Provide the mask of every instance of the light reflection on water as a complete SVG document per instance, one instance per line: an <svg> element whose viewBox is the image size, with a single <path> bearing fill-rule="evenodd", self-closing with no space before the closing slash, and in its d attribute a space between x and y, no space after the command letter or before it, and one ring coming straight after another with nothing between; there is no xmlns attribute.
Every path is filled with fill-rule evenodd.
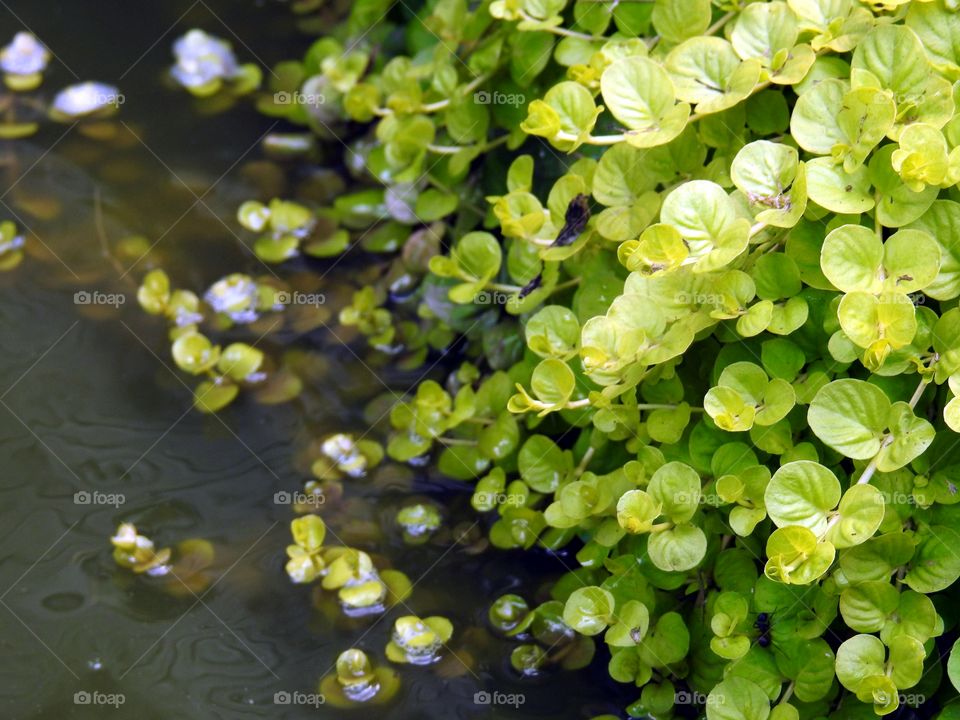
<svg viewBox="0 0 960 720"><path fill-rule="evenodd" d="M17 15L62 57L46 78L50 92L73 80L71 72L118 84L126 96L113 141L96 141L58 125L26 142L0 144L0 216L15 215L38 235L21 267L0 277L0 597L0 706L3 718L315 718L348 716L331 708L274 704L276 692L311 693L342 650L357 642L379 664L397 609L381 621L346 618L334 608L311 609L310 590L291 586L283 570L290 507L273 503L277 490L297 490L306 478L302 447L322 433L365 430L362 407L384 387L328 333L317 331L297 340L296 347L318 353L312 362L316 387L294 404L266 407L240 401L217 419L191 412L183 376L171 371L165 329L135 306L134 285L154 263L170 270L179 285L199 290L227 271L265 272L238 244L233 213L241 200L292 191L283 175L264 167L256 142L273 123L242 107L217 118L197 119L188 97L159 85L171 38L194 22L224 32L200 2L146 8L112 0L95 5L45 2L17 9ZM441 669L403 668L401 697L375 714L387 718L590 717L581 707L604 690L589 687L604 675L561 675L526 686L513 681L502 666L511 644L490 638L482 622L491 598L516 588L531 597L544 576L535 561L512 554L468 555L448 542L407 549L393 530L381 530L402 499L425 494L458 508L448 522L470 518L464 493L424 470L413 473L387 465L373 479L357 482L344 503L325 515L335 535L375 553L376 562L404 570L417 585L408 605L421 615L450 616L467 670L450 659ZM162 546L198 536L215 543L214 585L199 596L173 597L113 566L107 539L121 520L134 522ZM279 42L288 13L282 6L251 3L210 4L267 63L297 54L308 41ZM159 243L148 258L107 259L101 249L134 232ZM476 706L472 697L479 688L527 696L522 708ZM76 292L99 292L124 298L110 306L76 305ZM331 279L329 297L345 298L350 278L345 269ZM62 36L68 27L85 39L96 32L116 42L83 44ZM22 27L0 8L0 41ZM121 706L84 705L79 692L104 702L123 695ZM270 354L282 353L290 334L261 345ZM101 504L77 504L76 492L88 492ZM189 6L193 11L157 40Z"/></svg>

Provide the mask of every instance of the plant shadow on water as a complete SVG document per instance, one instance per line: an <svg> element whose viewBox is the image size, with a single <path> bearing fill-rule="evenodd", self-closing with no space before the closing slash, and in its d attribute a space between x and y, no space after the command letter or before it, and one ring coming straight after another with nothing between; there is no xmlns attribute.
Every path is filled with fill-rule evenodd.
<svg viewBox="0 0 960 720"><path fill-rule="evenodd" d="M219 417L190 411L190 393L171 363L163 328L135 305L135 285L158 257L184 287L200 289L228 271L265 271L236 240L235 208L243 198L271 196L288 189L287 180L267 168L257 142L273 124L245 106L211 119L196 116L184 95L161 86L171 39L193 25L236 36L271 64L289 52L289 14L282 4L178 2L141 7L111 0L93 4L44 1L0 11L0 33L6 38L28 26L57 54L44 88L92 77L120 85L126 100L106 139L95 139L70 126L44 127L37 137L0 146L3 214L33 235L27 258L15 272L0 275L0 460L2 464L0 587L0 703L3 718L293 718L350 716L345 710L282 702L312 693L346 647L361 647L380 665L393 619L408 612L396 607L381 618L349 619L325 606L314 609L309 589L291 585L282 567L292 511L274 494L300 487L307 474L297 450L327 432L364 432L370 422L361 409L384 389L374 374L325 330L264 340L267 354L298 350L310 353L316 382L294 403L267 407L241 401ZM376 713L384 718L581 717L610 708L602 698L617 699L602 671L562 674L523 684L511 676L504 661L512 645L489 634L485 619L490 600L507 591L532 593L565 570L563 563L518 553L469 554L448 535L431 544L409 548L387 521L408 496L429 497L446 509L446 527L473 528L467 492L421 468L414 473L384 465L375 477L347 489L347 498L326 517L332 532L364 547L410 577L417 587L407 605L423 616L435 613L450 617L463 641L455 657L432 669L403 667L400 696ZM164 546L195 536L213 542L216 553L208 589L175 593L115 567L107 540L120 521L132 521ZM140 233L157 245L144 260L114 253L121 238ZM475 692L522 693L522 706L475 703ZM348 296L350 261L331 278L330 297ZM401 390L414 378L377 369L393 390Z"/></svg>

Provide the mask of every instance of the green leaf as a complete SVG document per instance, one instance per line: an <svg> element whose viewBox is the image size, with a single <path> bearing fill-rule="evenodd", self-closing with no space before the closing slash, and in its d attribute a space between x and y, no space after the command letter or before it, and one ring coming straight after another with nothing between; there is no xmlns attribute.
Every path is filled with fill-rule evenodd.
<svg viewBox="0 0 960 720"><path fill-rule="evenodd" d="M709 0L656 0L652 13L652 23L658 34L673 43L679 43L686 39L702 34L709 27L711 20L711 6Z"/></svg>
<svg viewBox="0 0 960 720"><path fill-rule="evenodd" d="M884 517L885 507L883 496L877 488L871 485L856 485L845 492L838 509L838 516L827 534L827 538L836 548L846 548L861 544L871 538L878 529Z"/></svg>
<svg viewBox="0 0 960 720"><path fill-rule="evenodd" d="M860 633L872 633L879 632L887 622L888 617L898 608L900 593L889 581L876 581L864 583L844 589L840 595L839 608L845 623L852 629Z"/></svg>
<svg viewBox="0 0 960 720"><path fill-rule="evenodd" d="M892 164L892 156L896 146L891 143L882 147L873 154L868 165L870 179L877 192L876 217L884 227L902 227L915 221L927 211L936 199L940 189L934 187L928 187L916 193L904 184Z"/></svg>
<svg viewBox="0 0 960 720"><path fill-rule="evenodd" d="M836 670L837 678L844 687L856 693L866 678L885 675L885 666L886 650L880 638L870 635L860 634L844 641L838 648L836 658Z"/></svg>
<svg viewBox="0 0 960 720"><path fill-rule="evenodd" d="M748 199L753 207L760 209L756 217L757 221L778 227L792 227L800 219L806 206L805 180L796 149L786 145L760 140L744 146L737 154L731 166L731 180Z"/></svg>
<svg viewBox="0 0 960 720"><path fill-rule="evenodd" d="M697 180L683 184L667 196L661 209L661 221L674 227L686 241L690 257L696 259L693 269L701 271L713 270L726 265L746 249L749 238L750 221L738 216L734 205L721 186L709 181Z"/></svg>
<svg viewBox="0 0 960 720"><path fill-rule="evenodd" d="M649 532L655 520L661 513L661 505L650 494L643 490L635 489L628 491L621 496L617 504L617 518L619 526L630 533L635 534Z"/></svg>
<svg viewBox="0 0 960 720"><path fill-rule="evenodd" d="M519 469L523 481L535 491L545 493L551 493L555 491L563 478L572 468L572 458L562 450L549 438L543 435L532 435L526 440L521 448L518 458Z"/></svg>
<svg viewBox="0 0 960 720"><path fill-rule="evenodd" d="M815 581L827 571L834 560L836 552L832 544L828 542L819 542L815 534L805 527L799 526L787 526L775 530L767 540L766 548L767 562L765 566L765 576L783 583L804 585Z"/></svg>
<svg viewBox="0 0 960 720"><path fill-rule="evenodd" d="M670 462L658 469L653 475L646 491L660 507L661 513L675 523L683 523L689 521L698 509L701 496L701 481L696 471L688 465L680 462Z"/></svg>
<svg viewBox="0 0 960 720"><path fill-rule="evenodd" d="M568 598L563 608L563 620L570 627L581 634L589 636L596 635L604 631L609 624L614 621L614 611L615 601L613 595L608 591L595 586L576 589Z"/></svg>
<svg viewBox="0 0 960 720"><path fill-rule="evenodd" d="M552 358L567 359L576 354L580 339L580 325L575 315L568 308L557 305L551 305L543 308L530 318L524 330L528 347L541 358Z"/></svg>
<svg viewBox="0 0 960 720"><path fill-rule="evenodd" d="M792 49L796 43L798 35L798 24L795 15L785 3L780 2L772 3L756 3L745 6L737 18L731 33L731 41L736 52L743 59L757 58L768 65L779 51Z"/></svg>
<svg viewBox="0 0 960 720"><path fill-rule="evenodd" d="M689 523L682 523L669 529L653 533L650 537L648 544L648 550L651 561L662 570L670 572L678 572L691 570L703 560L707 549L707 538L702 529Z"/></svg>
<svg viewBox="0 0 960 720"><path fill-rule="evenodd" d="M691 108L685 103L677 104L670 76L658 63L643 57L627 57L608 66L599 80L604 101L611 112L628 130L627 141L632 146L643 148L666 144L679 135L685 127Z"/></svg>
<svg viewBox="0 0 960 720"><path fill-rule="evenodd" d="M947 673L949 678L955 689L960 690L960 652L958 652L958 646L960 646L960 640L957 640L954 644L951 649L947 666Z"/></svg>
<svg viewBox="0 0 960 720"><path fill-rule="evenodd" d="M744 678L736 677L728 677L713 687L706 700L706 708L707 720L766 720L770 715L770 701L766 694L757 684Z"/></svg>
<svg viewBox="0 0 960 720"><path fill-rule="evenodd" d="M956 551L960 546L960 534L952 528L940 525L930 525L923 536L910 563L909 569L904 578L904 582L915 591L922 593L933 593L947 588L960 578L960 554Z"/></svg>
<svg viewBox="0 0 960 720"><path fill-rule="evenodd" d="M919 218L909 224L908 228L924 231L932 238L939 248L939 269L935 278L923 288L925 294L937 300L948 300L960 296L960 245L950 240L960 234L960 203L949 200L936 200Z"/></svg>
<svg viewBox="0 0 960 720"><path fill-rule="evenodd" d="M807 461L794 461L784 465L774 473L764 493L764 502L769 516L778 527L798 525L808 529L818 536L823 534L827 527L828 513L836 507L841 497L840 483L831 471L818 463Z"/></svg>
<svg viewBox="0 0 960 720"><path fill-rule="evenodd" d="M890 401L881 389L864 381L852 379L836 380L821 388L811 403L808 413L808 422L815 435L825 444L848 457L861 460L870 459L880 451L891 405Z"/></svg>
<svg viewBox="0 0 960 720"><path fill-rule="evenodd" d="M762 67L758 60L741 61L728 40L716 37L696 37L683 42L671 51L666 60L666 68L673 80L677 97L684 102L695 103L699 114L717 113L732 107L747 98L753 91L759 80Z"/></svg>
<svg viewBox="0 0 960 720"><path fill-rule="evenodd" d="M544 137L560 150L571 152L577 148L590 133L602 109L595 106L592 94L583 86L574 82L561 82L551 87L542 100L534 100L528 107L528 116L520 126L526 133ZM559 131L575 136L576 140L557 138Z"/></svg>
<svg viewBox="0 0 960 720"><path fill-rule="evenodd" d="M924 49L917 35L908 27L902 25L884 24L875 27L854 50L851 66L851 76L854 87L869 87L878 86L892 91L896 97L909 98L924 85L931 71Z"/></svg>
<svg viewBox="0 0 960 720"><path fill-rule="evenodd" d="M807 190L810 199L830 211L843 214L859 214L869 212L874 206L874 198L866 168L861 166L849 174L841 164L837 164L831 157L817 157L805 162Z"/></svg>
<svg viewBox="0 0 960 720"><path fill-rule="evenodd" d="M649 609L644 604L636 600L629 600L618 610L614 617L616 621L606 632L603 640L612 647L635 647L647 633L650 623Z"/></svg>
<svg viewBox="0 0 960 720"><path fill-rule="evenodd" d="M890 431L877 458L877 468L882 472L891 472L905 466L921 455L933 441L935 434L935 429L926 419L915 416L911 407L906 402L896 402L891 407L886 421Z"/></svg>

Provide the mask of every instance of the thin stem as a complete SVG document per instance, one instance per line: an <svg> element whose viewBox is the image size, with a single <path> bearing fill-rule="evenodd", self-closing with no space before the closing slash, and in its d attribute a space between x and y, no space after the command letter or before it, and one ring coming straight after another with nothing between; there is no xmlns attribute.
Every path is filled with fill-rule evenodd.
<svg viewBox="0 0 960 720"><path fill-rule="evenodd" d="M585 144L601 146L614 145L624 141L627 136L627 133L612 135L592 136L588 136L584 139L577 135L563 131L558 131L553 139L563 140L573 142L582 142Z"/></svg>
<svg viewBox="0 0 960 720"><path fill-rule="evenodd" d="M419 108L419 112L427 113L431 113L446 109L451 103L451 98L446 99L423 105ZM491 73L485 73L478 76L469 83L465 85L462 91L464 95L468 95L490 78Z"/></svg>
<svg viewBox="0 0 960 720"><path fill-rule="evenodd" d="M479 443L474 440L470 440L458 438L452 438L444 436L436 438L439 442L445 445L466 446L475 446Z"/></svg>
<svg viewBox="0 0 960 720"><path fill-rule="evenodd" d="M582 33L566 29L561 27L548 26L539 28L539 29L561 36L575 38L590 41L605 41L609 39L604 36L599 36ZM526 21L536 23L540 23L541 21L522 10L518 14Z"/></svg>
<svg viewBox="0 0 960 720"><path fill-rule="evenodd" d="M887 435L883 441L881 449L871 460L858 480L856 484L864 484L868 483L877 469L880 453L894 441L893 435ZM914 409L919 401L929 381L927 378L922 378L908 403L911 409Z"/></svg>
<svg viewBox="0 0 960 720"><path fill-rule="evenodd" d="M676 404L658 404L654 403L652 404L638 404L637 407L640 410L672 409L676 409L680 406ZM705 410L701 407L691 407L689 408L691 412L702 412Z"/></svg>
<svg viewBox="0 0 960 720"><path fill-rule="evenodd" d="M522 286L497 283L488 283L485 288L492 290L507 293L516 293L523 289Z"/></svg>
<svg viewBox="0 0 960 720"><path fill-rule="evenodd" d="M704 35L708 36L712 35L725 26L737 14L731 11L727 13L710 26L704 33Z"/></svg>
<svg viewBox="0 0 960 720"><path fill-rule="evenodd" d="M579 285L582 280L578 277L564 282L557 285L553 288L552 293L558 292L567 289L571 287L575 287Z"/></svg>
<svg viewBox="0 0 960 720"><path fill-rule="evenodd" d="M436 145L431 143L426 146L427 150L436 154L441 154L452 155L464 150L478 149L478 152L485 152L508 141L510 135L503 135L487 143L479 145L460 146L456 145Z"/></svg>
<svg viewBox="0 0 960 720"><path fill-rule="evenodd" d="M593 457L595 452L595 448L591 446L587 450L577 467L575 471L575 476L580 477L585 471Z"/></svg>

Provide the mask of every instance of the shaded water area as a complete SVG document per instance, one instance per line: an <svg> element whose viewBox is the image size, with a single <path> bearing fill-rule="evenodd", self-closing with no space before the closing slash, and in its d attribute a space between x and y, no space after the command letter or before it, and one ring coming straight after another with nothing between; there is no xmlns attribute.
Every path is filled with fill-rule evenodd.
<svg viewBox="0 0 960 720"><path fill-rule="evenodd" d="M425 469L384 465L373 477L348 485L345 498L323 511L333 535L372 553L378 563L405 571L416 587L411 598L382 617L349 619L332 603L314 608L310 589L292 585L283 569L292 511L275 493L298 490L310 475L303 448L326 433L345 431L383 439L383 412L365 406L389 389L400 393L421 376L377 364L335 321L336 308L348 297L363 257L311 264L331 305L310 331L272 333L258 344L270 356L295 353L308 387L294 403L264 406L243 399L216 417L190 410L191 390L171 362L164 323L140 311L133 292L148 268L163 266L179 286L199 291L229 272L267 273L240 241L234 214L240 201L295 193L304 183L302 171L266 164L259 141L275 124L244 103L216 117L201 117L190 98L163 83L172 40L194 25L229 39L240 54L268 65L302 53L311 38L298 36L282 2L9 2L0 7L0 41L29 28L58 55L45 80L45 93L87 78L117 84L125 98L110 138L92 138L70 125L47 125L30 140L0 142L0 214L29 230L29 255L17 269L0 277L0 718L331 718L590 717L631 700L611 692L601 657L593 669L521 682L507 669L511 644L488 633L485 618L490 601L506 591L520 592L533 601L574 559L488 551L454 540L455 533L482 538L485 530L469 507L469 489ZM389 707L347 712L327 706L277 705L275 693L311 693L344 648L360 646L379 664L394 617L407 613L447 615L456 627L457 655L432 668L401 668L402 692ZM217 551L206 592L171 594L114 566L108 539L120 521L131 521L163 546L196 536L211 541ZM445 507L447 532L426 546L408 547L387 521L409 497L430 497ZM155 247L145 259L114 253L122 237L141 234ZM473 695L481 690L523 694L520 707L477 705ZM77 704L76 693L122 694L120 707ZM116 295L114 305L84 305L76 293Z"/></svg>

